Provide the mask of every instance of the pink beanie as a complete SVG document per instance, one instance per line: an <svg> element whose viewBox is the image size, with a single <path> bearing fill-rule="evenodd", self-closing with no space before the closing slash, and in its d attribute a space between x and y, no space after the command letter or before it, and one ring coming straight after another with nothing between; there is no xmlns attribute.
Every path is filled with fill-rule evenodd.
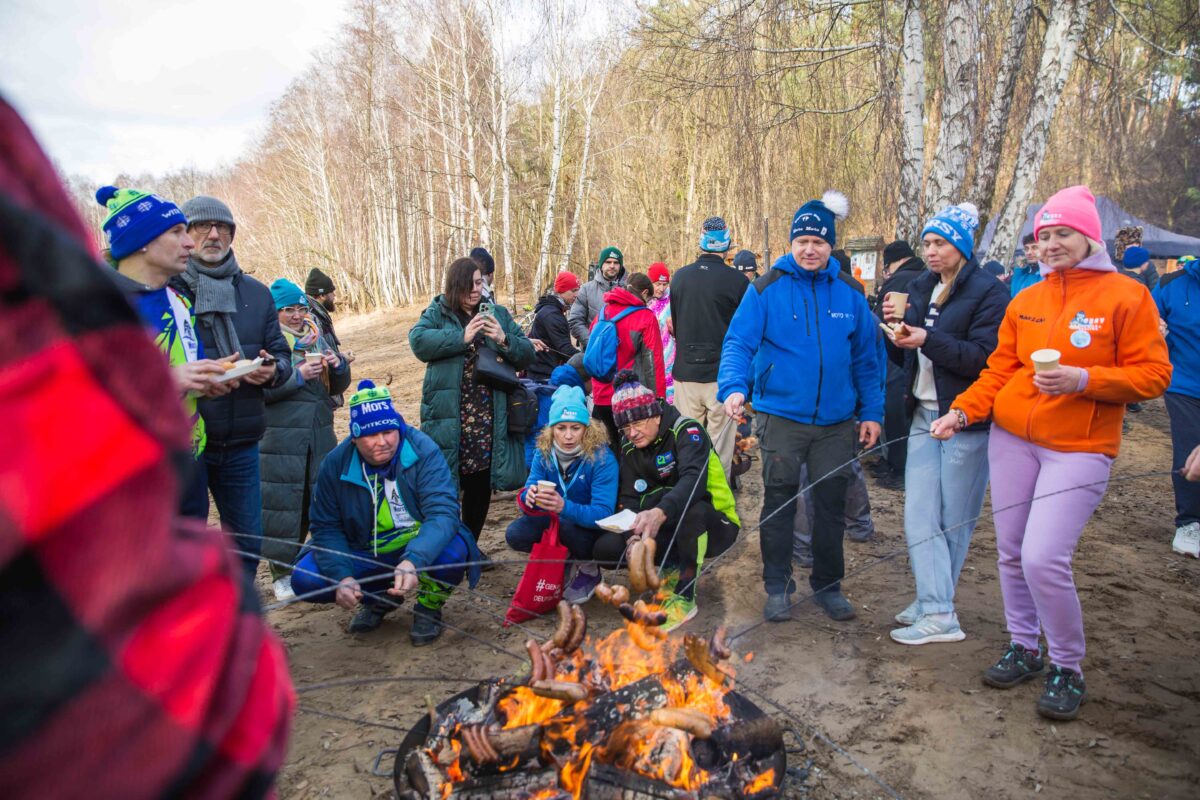
<svg viewBox="0 0 1200 800"><path fill-rule="evenodd" d="M1103 241L1101 221L1095 204L1095 198L1086 185L1077 185L1063 189L1051 196L1037 214L1033 235L1038 236L1043 227L1063 226L1071 228L1096 241Z"/></svg>

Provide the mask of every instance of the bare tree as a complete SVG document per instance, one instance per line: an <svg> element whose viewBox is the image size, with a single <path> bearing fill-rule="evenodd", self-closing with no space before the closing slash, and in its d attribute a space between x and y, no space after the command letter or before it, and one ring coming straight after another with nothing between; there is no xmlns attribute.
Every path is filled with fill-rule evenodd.
<svg viewBox="0 0 1200 800"><path fill-rule="evenodd" d="M914 241L920 228L923 208L921 191L924 159L924 119L925 81L924 24L921 0L908 0L906 4L901 46L902 70L901 113L901 162L900 167L896 234L897 238Z"/></svg>
<svg viewBox="0 0 1200 800"><path fill-rule="evenodd" d="M975 129L978 97L978 65L979 25L981 13L979 0L948 0L940 35L942 47L942 74L940 122L937 145L926 187L925 207L928 212L934 212L959 200L972 148Z"/></svg>

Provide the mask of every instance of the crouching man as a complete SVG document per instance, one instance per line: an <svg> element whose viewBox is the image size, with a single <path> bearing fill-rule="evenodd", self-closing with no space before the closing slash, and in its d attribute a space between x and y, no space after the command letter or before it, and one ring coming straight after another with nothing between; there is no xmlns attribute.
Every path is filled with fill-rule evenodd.
<svg viewBox="0 0 1200 800"><path fill-rule="evenodd" d="M378 628L387 612L411 596L415 596L414 621L409 635L414 646L428 645L442 633L441 608L468 571L462 564L482 560L471 534L461 522L454 481L437 445L427 435L408 427L394 407L389 391L363 380L349 400L351 434L322 461L310 508L311 541L314 546L295 566L292 583L296 595L310 602L334 602L349 610L358 609L347 630L355 634ZM476 563L469 568L469 585L478 583L480 569ZM395 567L390 573L379 562Z"/></svg>
<svg viewBox="0 0 1200 800"><path fill-rule="evenodd" d="M615 563L635 537L656 539L656 560L678 564L678 572L671 570L664 575L663 587L668 593L662 607L669 617L664 629L669 632L697 614L695 582L705 557L715 557L726 551L735 541L741 525L722 465L703 426L656 398L654 391L641 385L634 371L621 371L614 380L613 419L622 433L618 505L637 514L630 534L606 534L597 541L593 557L602 563Z"/></svg>

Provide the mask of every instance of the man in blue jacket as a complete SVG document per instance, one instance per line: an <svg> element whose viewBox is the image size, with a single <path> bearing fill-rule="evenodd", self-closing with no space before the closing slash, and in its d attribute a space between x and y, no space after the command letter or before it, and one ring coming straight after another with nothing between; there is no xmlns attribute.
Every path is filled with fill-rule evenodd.
<svg viewBox="0 0 1200 800"><path fill-rule="evenodd" d="M409 596L415 594L414 621L409 635L414 646L423 646L435 640L442 632L441 607L468 570L471 587L479 581L481 556L469 531L461 521L454 481L438 446L427 435L408 427L394 407L389 391L363 380L349 400L351 434L322 461L309 512L313 548L295 565L291 584L297 596L313 603L335 602L348 610L358 609L347 630L359 634L379 627L385 614ZM377 596L390 583L386 597Z"/></svg>
<svg viewBox="0 0 1200 800"><path fill-rule="evenodd" d="M1174 552L1200 558L1200 485L1186 480L1180 473L1193 449L1200 444L1200 260L1187 256L1180 260L1180 268L1162 278L1152 292L1165 328L1170 360L1173 368L1172 381L1164 397L1171 424L1174 473L1172 477L1177 513L1175 520L1177 528L1173 544Z"/></svg>
<svg viewBox="0 0 1200 800"><path fill-rule="evenodd" d="M855 457L856 421L859 441L869 448L878 441L883 415L882 369L877 346L877 322L864 296L839 278L839 264L830 257L836 242L836 221L848 214L848 203L843 195L828 191L821 199L808 202L796 212L791 229L791 252L781 257L745 294L724 340L718 379L718 396L729 415L737 419L749 394L752 398L763 461L764 499L760 527L764 582L768 597L763 616L772 622L790 619L788 596L796 590L791 573L792 527L803 464L811 477L816 523L813 538L813 569L810 579L815 601L836 621L852 619L856 611L842 594L844 514L849 471L840 468Z"/></svg>

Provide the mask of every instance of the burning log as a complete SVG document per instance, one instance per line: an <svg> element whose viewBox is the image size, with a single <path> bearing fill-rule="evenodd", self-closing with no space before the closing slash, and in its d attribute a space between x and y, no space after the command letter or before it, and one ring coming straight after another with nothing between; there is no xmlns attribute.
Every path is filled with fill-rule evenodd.
<svg viewBox="0 0 1200 800"><path fill-rule="evenodd" d="M655 709L664 708L668 702L667 692L659 678L652 675L614 691L594 697L587 706L565 708L547 724L542 738L544 755L555 760L566 759L585 745L596 746L606 742L614 730L624 721L649 715Z"/></svg>

